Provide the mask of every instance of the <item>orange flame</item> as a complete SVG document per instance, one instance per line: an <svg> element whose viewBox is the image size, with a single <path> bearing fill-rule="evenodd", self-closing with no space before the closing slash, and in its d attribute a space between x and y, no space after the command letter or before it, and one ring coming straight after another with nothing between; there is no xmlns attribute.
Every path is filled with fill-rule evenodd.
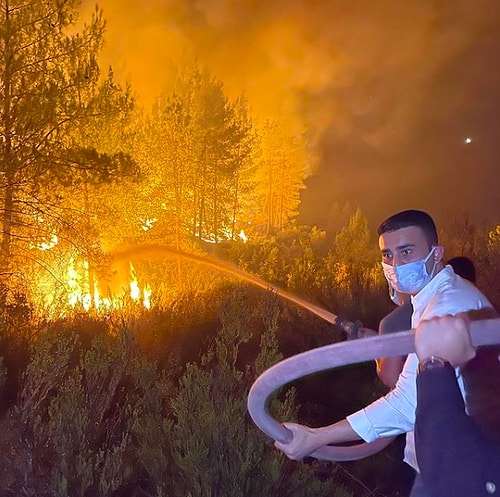
<svg viewBox="0 0 500 497"><path fill-rule="evenodd" d="M119 296L105 298L100 295L99 286L94 274L93 283L93 288L91 289L88 260L82 262L80 271L77 269L74 258L70 258L68 265L66 281L68 305L73 309L80 305L87 312L92 309L98 312L104 312L114 308L118 308L123 306L123 302ZM151 309L151 301L152 289L148 283L141 289L137 277L136 271L132 263L129 263L130 272L129 277L129 298L135 302L141 302L145 309Z"/></svg>

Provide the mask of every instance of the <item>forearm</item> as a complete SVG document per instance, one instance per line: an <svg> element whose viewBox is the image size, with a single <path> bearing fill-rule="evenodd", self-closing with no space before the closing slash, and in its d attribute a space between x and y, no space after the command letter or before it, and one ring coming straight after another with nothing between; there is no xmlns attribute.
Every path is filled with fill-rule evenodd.
<svg viewBox="0 0 500 497"><path fill-rule="evenodd" d="M294 423L285 423L284 426L292 432L293 438L289 443L275 442L275 446L286 454L291 459L300 460L310 455L318 449L326 445L332 444L334 445L346 442L360 440L360 438L345 419L334 424L328 426L317 428L312 428Z"/></svg>
<svg viewBox="0 0 500 497"><path fill-rule="evenodd" d="M331 444L334 445L354 441L362 440L362 439L346 419L340 421L328 426L322 427L317 429L318 433L318 439L321 443L318 447Z"/></svg>
<svg viewBox="0 0 500 497"><path fill-rule="evenodd" d="M416 380L417 388L417 414L424 415L426 420L432 417L433 423L438 423L444 426L448 425L450 420L450 410L452 411L454 420L461 419L461 421L466 423L470 422L466 413L463 398L457 383L455 370L448 364L441 368L437 368L432 370L419 373Z"/></svg>
<svg viewBox="0 0 500 497"><path fill-rule="evenodd" d="M398 435L413 430L416 398L415 378L418 361L415 354L410 354L405 363L401 374L395 387L386 395L376 400L366 407L348 416L347 420L355 431L365 442L371 442L379 438Z"/></svg>

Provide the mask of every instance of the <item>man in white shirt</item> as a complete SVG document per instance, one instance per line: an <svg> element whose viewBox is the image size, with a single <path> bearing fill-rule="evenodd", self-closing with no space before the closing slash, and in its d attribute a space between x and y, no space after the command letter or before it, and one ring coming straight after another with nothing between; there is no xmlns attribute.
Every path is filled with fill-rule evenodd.
<svg viewBox="0 0 500 497"><path fill-rule="evenodd" d="M444 247L439 245L435 223L426 212L415 210L406 210L391 216L380 225L378 232L384 274L390 285L398 292L410 295L413 308L412 321L413 329L422 320L476 309L491 308L491 304L474 285L456 275L450 266L445 266L443 261ZM276 447L283 451L290 459L300 460L314 453L316 449L325 445L361 440L371 442L378 438L407 433L407 444L405 450L405 461L418 471L413 438L416 402L416 377L418 360L415 354L410 354L407 358L400 376L393 390L365 408L332 425L316 428L290 423L284 425L293 432L293 440L287 444L275 442ZM426 495L425 489L419 494L416 485L411 497Z"/></svg>

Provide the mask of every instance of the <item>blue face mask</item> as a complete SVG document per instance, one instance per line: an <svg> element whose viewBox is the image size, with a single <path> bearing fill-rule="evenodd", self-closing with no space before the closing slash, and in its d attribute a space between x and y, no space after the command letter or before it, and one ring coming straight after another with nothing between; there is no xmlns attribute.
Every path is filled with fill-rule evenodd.
<svg viewBox="0 0 500 497"><path fill-rule="evenodd" d="M401 293L414 295L427 285L434 275L435 262L431 273L428 273L426 264L436 248L432 247L431 251L424 259L397 266L392 266L383 262L381 262L385 277L393 289Z"/></svg>

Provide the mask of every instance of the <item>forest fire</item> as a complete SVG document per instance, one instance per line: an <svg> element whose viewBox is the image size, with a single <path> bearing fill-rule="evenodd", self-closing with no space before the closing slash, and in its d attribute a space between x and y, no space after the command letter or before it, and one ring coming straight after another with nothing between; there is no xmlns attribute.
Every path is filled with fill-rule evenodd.
<svg viewBox="0 0 500 497"><path fill-rule="evenodd" d="M67 280L68 292L68 304L73 309L80 306L87 312L93 311L99 313L125 307L129 303L139 304L146 309L151 308L151 298L152 290L149 284L142 286L140 285L134 265L130 261L128 276L128 287L122 286L119 292L112 293L109 287L106 291L107 296L103 296L103 291L97 276L90 271L88 261L82 261L79 265L79 270L75 269L75 263L71 258L68 268Z"/></svg>
<svg viewBox="0 0 500 497"><path fill-rule="evenodd" d="M55 268L51 268L50 278L40 276L38 283L33 283L39 288L38 297L40 308L49 309L52 315L66 315L70 312L81 310L91 313L101 313L123 308L130 304L137 305L145 309L151 309L151 301L152 289L150 284L140 284L134 264L129 262L128 271L121 271L127 274L116 275L116 279L120 279L122 284L112 290L105 280L107 278L99 278L95 271L91 270L89 261L71 255L68 261L60 263L59 267L63 268L59 276ZM57 244L44 243L32 247L45 252Z"/></svg>
<svg viewBox="0 0 500 497"><path fill-rule="evenodd" d="M53 233L49 241L38 243L40 244L35 245L38 249L43 251L51 249L53 247L57 244L59 240L57 234Z"/></svg>
<svg viewBox="0 0 500 497"><path fill-rule="evenodd" d="M249 242L248 241L248 237L242 229L239 234L240 239L245 243Z"/></svg>
<svg viewBox="0 0 500 497"><path fill-rule="evenodd" d="M151 295L151 288L149 284L145 285L142 292L137 279L136 271L132 263L130 263L130 277L131 277L129 285L130 287L130 297L133 301L138 303L141 302L143 306L147 309L151 308L151 303L150 299Z"/></svg>
<svg viewBox="0 0 500 497"><path fill-rule="evenodd" d="M74 309L80 305L85 311L104 312L126 306L128 301L138 304L147 309L151 308L151 297L152 291L151 286L147 284L141 287L138 280L135 267L131 262L129 263L128 284L128 288L122 287L121 291L116 294L107 291L108 296L103 296L97 277L89 271L89 266L88 261L83 261L79 266L79 270L75 269L75 264L73 259L71 259L68 268L67 280L68 292L68 303L70 307Z"/></svg>

